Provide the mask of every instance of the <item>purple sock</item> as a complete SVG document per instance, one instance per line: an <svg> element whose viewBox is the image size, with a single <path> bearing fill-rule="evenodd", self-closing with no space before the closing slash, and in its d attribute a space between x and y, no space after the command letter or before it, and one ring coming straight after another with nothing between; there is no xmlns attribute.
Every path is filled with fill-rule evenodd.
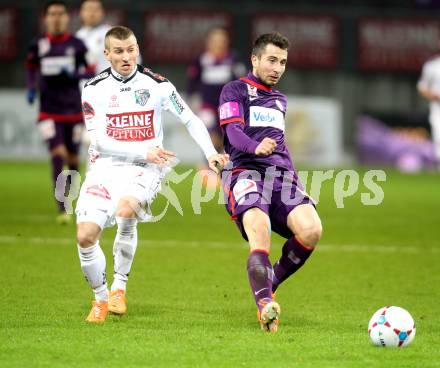
<svg viewBox="0 0 440 368"><path fill-rule="evenodd" d="M261 309L264 304L260 302L267 302L272 300L272 278L273 270L267 252L262 250L255 250L249 254L247 264L247 269L250 285L258 308Z"/></svg>
<svg viewBox="0 0 440 368"><path fill-rule="evenodd" d="M295 273L298 269L302 267L306 261L313 251L314 248L310 248L303 246L294 236L285 242L282 250L282 254L280 258L275 264L273 268L274 272L273 282L272 287L272 291L275 292L279 285L290 276Z"/></svg>
<svg viewBox="0 0 440 368"><path fill-rule="evenodd" d="M60 155L56 155L51 157L52 168L52 172L53 188L57 187L56 186L57 179L63 168L63 159ZM57 205L60 212L62 212L66 209L64 209L64 204L61 202L57 201Z"/></svg>

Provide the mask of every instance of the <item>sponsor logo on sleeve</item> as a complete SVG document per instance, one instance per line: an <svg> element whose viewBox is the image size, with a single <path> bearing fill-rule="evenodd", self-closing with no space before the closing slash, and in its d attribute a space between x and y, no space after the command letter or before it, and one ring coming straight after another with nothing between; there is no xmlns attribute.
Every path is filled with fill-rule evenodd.
<svg viewBox="0 0 440 368"><path fill-rule="evenodd" d="M145 106L150 96L150 94L148 89L141 89L135 91L135 97L136 103L142 106Z"/></svg>
<svg viewBox="0 0 440 368"><path fill-rule="evenodd" d="M232 118L236 117L240 117L240 111L238 102L236 102L230 101L232 102L227 102L223 104L219 107L219 114L220 120L223 120Z"/></svg>
<svg viewBox="0 0 440 368"><path fill-rule="evenodd" d="M131 112L116 114L107 114L107 125L106 130L107 136L119 141L141 141L150 140L155 138L154 123L153 118L154 114L154 110L149 111Z"/></svg>
<svg viewBox="0 0 440 368"><path fill-rule="evenodd" d="M173 91L169 98L178 114L180 114L183 112L184 108L182 101L180 99L175 91Z"/></svg>
<svg viewBox="0 0 440 368"><path fill-rule="evenodd" d="M105 72L101 73L91 79L90 78L87 82L87 85L89 85L101 79L107 78L109 75L109 73L108 72Z"/></svg>
<svg viewBox="0 0 440 368"><path fill-rule="evenodd" d="M93 108L89 102L84 101L82 105L82 109L83 113L85 119L91 119L95 116L95 112Z"/></svg>
<svg viewBox="0 0 440 368"><path fill-rule="evenodd" d="M152 76L153 78L163 82L164 81L167 79L158 73L153 72L151 69L144 67L143 72L144 73L146 73Z"/></svg>

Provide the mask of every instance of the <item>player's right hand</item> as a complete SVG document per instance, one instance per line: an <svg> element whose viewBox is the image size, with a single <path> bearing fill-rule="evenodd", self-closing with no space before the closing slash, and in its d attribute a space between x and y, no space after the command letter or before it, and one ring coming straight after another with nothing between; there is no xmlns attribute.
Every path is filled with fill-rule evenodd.
<svg viewBox="0 0 440 368"><path fill-rule="evenodd" d="M256 148L254 153L258 156L267 156L273 153L277 145L276 141L275 140L271 138L265 137Z"/></svg>
<svg viewBox="0 0 440 368"><path fill-rule="evenodd" d="M34 89L29 89L27 92L27 93L26 97L29 104L32 105L34 102L36 94L36 90Z"/></svg>
<svg viewBox="0 0 440 368"><path fill-rule="evenodd" d="M156 164L161 165L165 165L167 164L169 160L176 157L175 153L171 151L169 151L159 147L153 147L148 149L147 154L147 161Z"/></svg>

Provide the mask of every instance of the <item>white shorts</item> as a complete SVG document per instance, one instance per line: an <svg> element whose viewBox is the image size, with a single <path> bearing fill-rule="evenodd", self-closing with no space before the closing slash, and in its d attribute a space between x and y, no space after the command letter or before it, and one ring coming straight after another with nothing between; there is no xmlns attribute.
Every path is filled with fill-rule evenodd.
<svg viewBox="0 0 440 368"><path fill-rule="evenodd" d="M157 167L146 167L131 165L122 165L102 168L91 169L88 173L82 185L76 207L77 223L86 222L92 222L97 224L101 229L115 225L115 213L120 199L125 196L130 196L136 198L140 203L142 208L137 215L140 221L145 222L151 218L150 206L156 196L161 189L161 183L165 175L165 171Z"/></svg>

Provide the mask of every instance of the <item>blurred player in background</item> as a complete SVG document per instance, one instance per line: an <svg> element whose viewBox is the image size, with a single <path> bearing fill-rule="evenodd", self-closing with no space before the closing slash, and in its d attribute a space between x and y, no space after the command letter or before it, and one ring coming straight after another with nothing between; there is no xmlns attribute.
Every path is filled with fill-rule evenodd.
<svg viewBox="0 0 440 368"><path fill-rule="evenodd" d="M225 166L226 156L217 154L204 124L188 107L174 87L167 79L136 63L139 50L136 38L132 31L126 27L118 26L108 30L105 39L105 56L112 66L86 83L82 95L84 117L91 140L91 146L89 150L91 165L81 189L76 209L78 250L82 270L95 295L92 308L87 318L88 322L104 322L108 311L121 315L126 313L126 285L137 246L137 221L147 221L151 218L149 207L161 188L161 182L174 157L173 153L163 149L163 130L161 115L163 110L169 111L185 125L190 134L203 151L212 169L217 170L216 165ZM114 260L114 280L109 294L106 279L106 260L99 243L103 228L114 225L115 221L118 226L113 248Z"/></svg>
<svg viewBox="0 0 440 368"><path fill-rule="evenodd" d="M219 151L223 151L223 138L222 131L218 123L218 117L217 112L219 99L222 88L228 82L244 75L246 70L244 65L237 60L236 53L230 50L230 38L227 30L222 27L214 27L207 34L204 52L188 67L187 73L188 83L187 92L190 99L194 101L197 97L201 104L195 108L198 114L207 126L210 135L216 149ZM190 103L194 106L197 103Z"/></svg>
<svg viewBox="0 0 440 368"><path fill-rule="evenodd" d="M104 15L104 10L102 0L85 0L81 2L80 15L82 26L75 35L84 42L88 50L87 55L87 62L93 67L96 74L102 71L110 66L103 53L105 33L112 27L110 25L103 23Z"/></svg>
<svg viewBox="0 0 440 368"><path fill-rule="evenodd" d="M440 171L440 56L436 56L426 62L423 66L422 73L417 85L418 91L423 97L429 101L430 105L430 110L429 119L431 126L431 132L436 154L438 168Z"/></svg>
<svg viewBox="0 0 440 368"><path fill-rule="evenodd" d="M221 125L225 134L225 150L230 156L234 166L229 176L223 174L225 193L227 200L227 209L238 227L243 237L250 243L250 253L247 263L248 277L258 310L258 316L262 329L269 332L276 332L278 328L280 307L274 299L274 292L280 284L299 269L307 260L321 236L322 226L313 202L303 190L285 143L284 131L287 102L285 95L273 88L279 81L285 70L287 60L289 41L277 32L259 36L254 44L251 57L252 71L244 78L230 82L223 88L220 99L219 116ZM269 259L272 230L288 239L282 249L282 257L272 266Z"/></svg>
<svg viewBox="0 0 440 368"><path fill-rule="evenodd" d="M87 55L88 64L95 68L95 74L98 74L102 71L110 66L109 62L106 59L103 51L104 49L104 40L106 33L112 26L104 22L105 12L102 0L83 0L80 9L80 18L83 26L77 31L76 36L84 42L88 50ZM137 64L141 63L140 54L137 59Z"/></svg>
<svg viewBox="0 0 440 368"><path fill-rule="evenodd" d="M29 48L27 58L27 99L30 104L34 103L38 88L40 95L40 108L37 126L50 151L52 166L52 175L54 188L58 177L63 169L63 165L67 164L70 170L79 170L79 149L83 126L79 80L93 76L93 71L88 66L85 56L87 50L83 42L67 32L69 20L67 6L64 1L48 1L44 8L44 21L47 33L38 36L33 40ZM70 222L70 215L66 214L63 203L57 201L59 212L57 220L60 224Z"/></svg>

